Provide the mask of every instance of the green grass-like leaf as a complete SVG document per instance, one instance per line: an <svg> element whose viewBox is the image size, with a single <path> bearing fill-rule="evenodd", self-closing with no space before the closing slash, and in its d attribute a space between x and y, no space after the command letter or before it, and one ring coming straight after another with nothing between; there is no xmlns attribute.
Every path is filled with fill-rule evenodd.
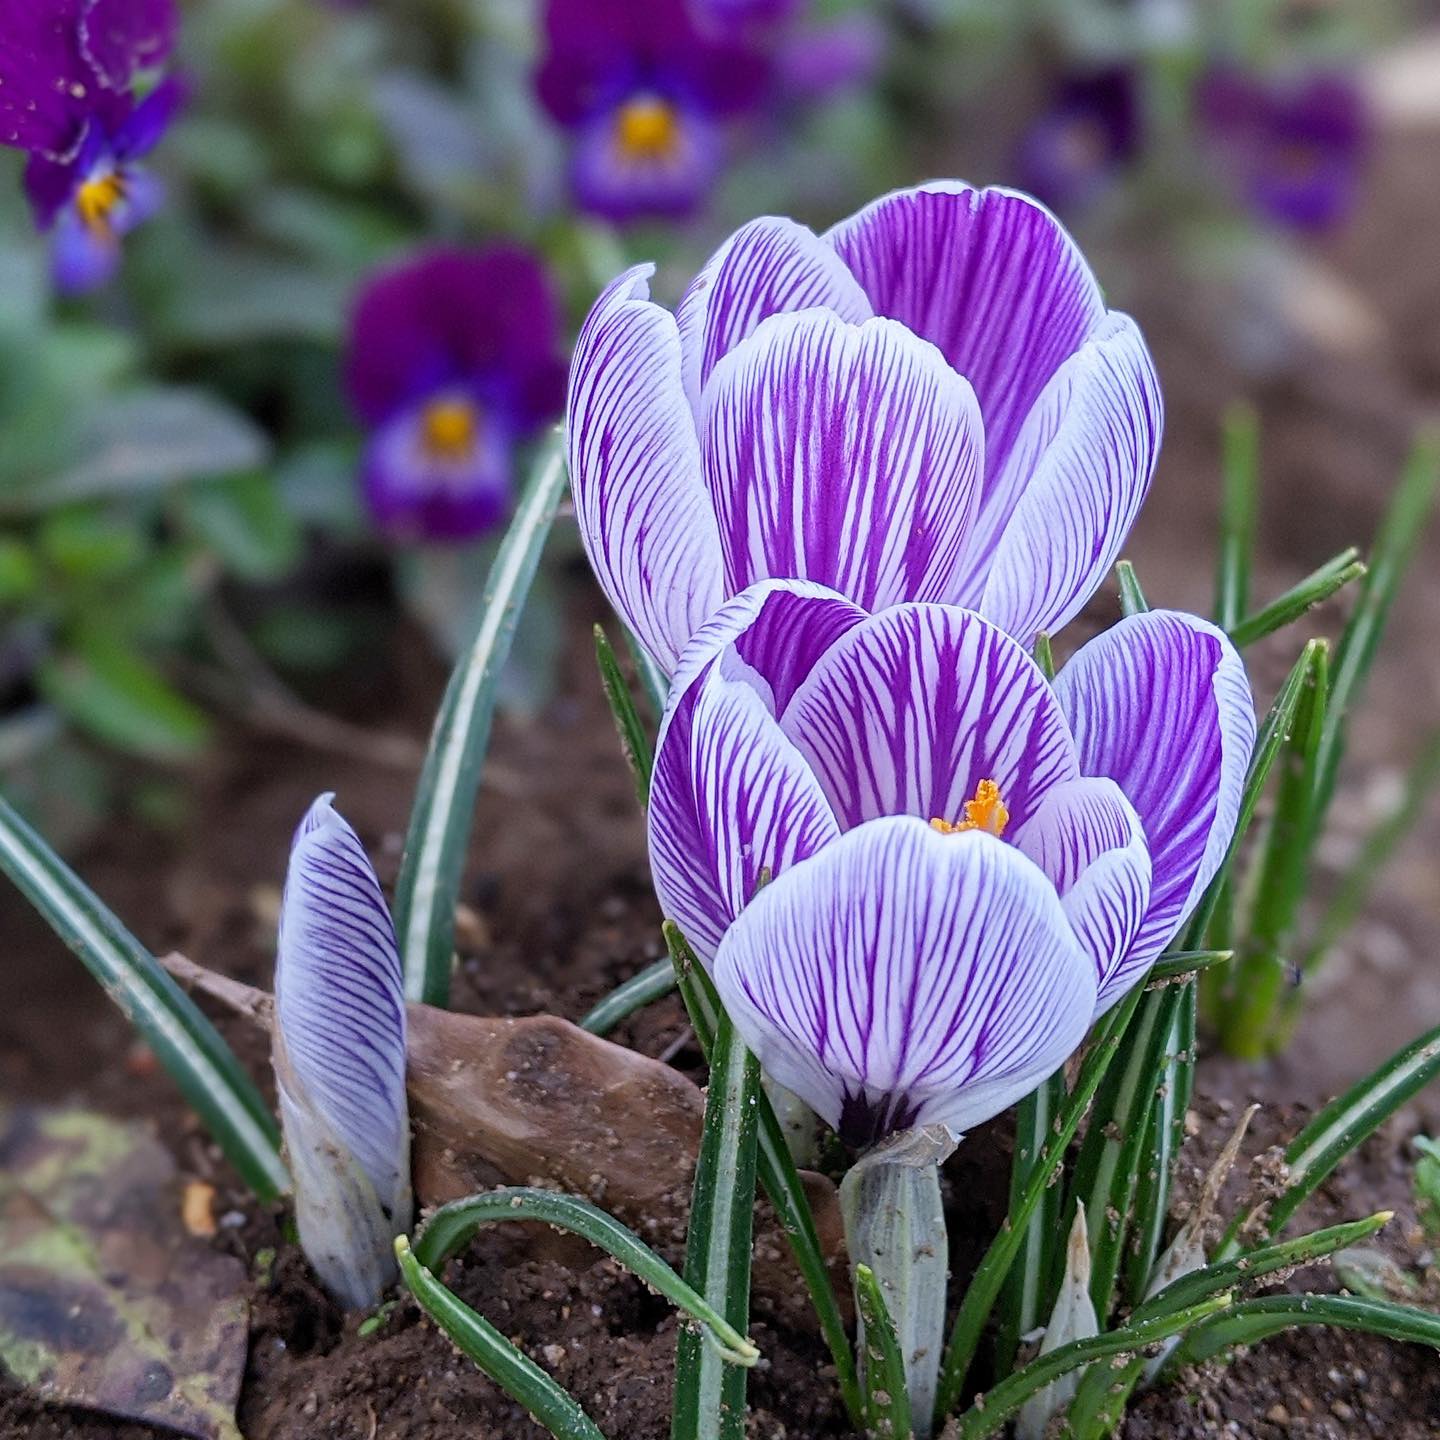
<svg viewBox="0 0 1440 1440"><path fill-rule="evenodd" d="M279 1131L262 1097L218 1032L145 947L4 800L0 798L0 867L93 975L143 1037L239 1173L262 1200L268 1202L289 1187L289 1177L279 1153Z"/></svg>
<svg viewBox="0 0 1440 1440"><path fill-rule="evenodd" d="M1126 560L1120 560L1115 567L1115 574L1119 590L1120 606L1123 618L1147 612L1150 608L1141 587L1133 564Z"/></svg>
<svg viewBox="0 0 1440 1440"><path fill-rule="evenodd" d="M688 1228L685 1279L741 1335L748 1326L752 1236L755 1195L759 1065L725 1015L721 1015L712 1044L705 1116ZM744 1440L746 1401L745 1369L728 1364L693 1331L684 1331L677 1342L672 1440Z"/></svg>
<svg viewBox="0 0 1440 1440"><path fill-rule="evenodd" d="M476 633L452 675L438 715L413 806L395 898L395 916L408 1000L443 1006L448 1002L453 955L455 906L467 850L483 758L488 741L502 670L566 481L563 449L557 438L546 445L499 550L485 588L483 608Z"/></svg>
<svg viewBox="0 0 1440 1440"><path fill-rule="evenodd" d="M423 1310L476 1365L518 1403L557 1440L606 1440L602 1432L567 1391L516 1347L501 1332L452 1293L415 1258L404 1235L395 1240L395 1249L404 1282Z"/></svg>
<svg viewBox="0 0 1440 1440"><path fill-rule="evenodd" d="M668 957L647 967L609 993L580 1020L580 1027L596 1035L604 1036L629 1015L675 990L677 985L673 964Z"/></svg>
<svg viewBox="0 0 1440 1440"><path fill-rule="evenodd" d="M1234 627L1248 607L1259 490L1259 424L1254 408L1243 401L1229 406L1224 417L1222 444L1222 491L1220 539L1216 573L1215 614L1217 624L1228 631Z"/></svg>
<svg viewBox="0 0 1440 1440"><path fill-rule="evenodd" d="M631 772L641 809L648 809L650 781L653 764L653 746L640 718L629 686L602 626L594 626L594 636L603 689L610 706L627 764Z"/></svg>
<svg viewBox="0 0 1440 1440"><path fill-rule="evenodd" d="M866 1354L862 1369L865 1434L875 1440L904 1440L912 1435L912 1419L904 1362L893 1322L887 1308L879 1285L871 1268L860 1263L854 1273L857 1308L864 1325Z"/></svg>
<svg viewBox="0 0 1440 1440"><path fill-rule="evenodd" d="M1243 649L1294 622L1349 584L1365 575L1366 568L1357 549L1353 547L1341 552L1260 610L1226 627L1235 646Z"/></svg>
<svg viewBox="0 0 1440 1440"><path fill-rule="evenodd" d="M643 1281L711 1331L717 1350L732 1364L751 1367L759 1356L758 1348L626 1226L586 1200L571 1195L527 1187L504 1187L447 1204L432 1213L414 1240L414 1256L425 1269L435 1271L466 1246L477 1231L485 1225L515 1221L540 1222L581 1236L611 1255Z"/></svg>

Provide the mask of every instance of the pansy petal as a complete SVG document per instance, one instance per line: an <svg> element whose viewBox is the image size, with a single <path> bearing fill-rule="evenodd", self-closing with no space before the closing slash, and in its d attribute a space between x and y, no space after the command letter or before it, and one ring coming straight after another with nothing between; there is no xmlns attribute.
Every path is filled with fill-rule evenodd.
<svg viewBox="0 0 1440 1440"><path fill-rule="evenodd" d="M120 239L112 229L87 226L73 205L60 210L52 231L51 244L52 277L57 292L62 295L79 295L89 293L109 283L118 271L122 255Z"/></svg>
<svg viewBox="0 0 1440 1440"><path fill-rule="evenodd" d="M663 910L682 930L703 959L711 958L725 929L756 891L764 870L773 877L835 838L838 831L827 801L805 763L774 721L774 687L761 667L780 660L774 683L784 692L792 666L817 653L864 615L839 597L819 589L777 582L752 588L724 605L689 645L677 671L656 753L649 812L652 873Z"/></svg>
<svg viewBox="0 0 1440 1440"><path fill-rule="evenodd" d="M890 1130L942 1123L962 1132L999 1112L1056 1070L1080 1042L1090 1022L1095 990L1093 966L1077 945L1049 880L1017 850L983 833L943 836L913 818L891 817L865 824L766 887L729 931L716 958L715 981L730 1015L770 1077L798 1094L852 1143L867 1144Z"/></svg>
<svg viewBox="0 0 1440 1440"><path fill-rule="evenodd" d="M859 285L833 249L807 228L787 218L761 217L741 227L720 247L687 289L676 314L682 343L684 382L692 405L699 414L699 394L719 359L745 339L770 315L814 308L827 308L843 320L858 323L872 316L871 308Z"/></svg>
<svg viewBox="0 0 1440 1440"><path fill-rule="evenodd" d="M932 347L892 321L871 320L854 327L821 310L772 317L717 364L702 395L701 429L705 474L719 519L729 589L771 576L807 578L829 586L870 610L903 600L948 600L973 508L983 461L983 438L973 392Z"/></svg>
<svg viewBox="0 0 1440 1440"><path fill-rule="evenodd" d="M114 134L114 154L120 161L130 161L147 155L160 141L188 99L189 87L180 77L170 76L159 84L149 95L134 108Z"/></svg>
<svg viewBox="0 0 1440 1440"><path fill-rule="evenodd" d="M673 316L649 301L647 279L654 267L640 266L625 273L604 291L582 328L572 365L568 403L568 452L575 509L585 547L597 579L617 610L664 669L672 671L686 642L720 603L722 592L720 544L713 509L700 477L700 459L693 419L680 379L680 341Z"/></svg>
<svg viewBox="0 0 1440 1440"><path fill-rule="evenodd" d="M968 559L974 570L989 565L979 610L1028 645L1039 631L1056 632L1077 614L1110 569L1145 499L1159 453L1163 413L1158 378L1139 330L1128 317L1114 313L1103 322L1099 335L1062 366L1036 405L1013 450L1009 467L986 495Z"/></svg>
<svg viewBox="0 0 1440 1440"><path fill-rule="evenodd" d="M816 772L842 826L850 827L881 815L906 814L925 820L961 821L981 781L994 781L1014 827L1023 825L1052 785L1079 775L1075 752L1063 714L1041 670L1011 638L976 614L953 607L910 605L890 608L849 631L826 652L785 710L780 721Z"/></svg>
<svg viewBox="0 0 1440 1440"><path fill-rule="evenodd" d="M79 25L79 38L82 51L103 84L116 91L127 90L136 74L163 62L174 47L179 32L179 16L174 0L86 0Z"/></svg>
<svg viewBox="0 0 1440 1440"><path fill-rule="evenodd" d="M682 219L697 211L718 176L724 160L724 137L713 118L689 108L676 107L674 142L659 153L633 153L621 142L619 112L606 110L587 120L577 131L570 164L571 182L577 203L585 211L620 223L647 216Z"/></svg>
<svg viewBox="0 0 1440 1440"><path fill-rule="evenodd" d="M402 1228L408 1219L409 1194L409 1139L405 1084L406 1023L402 974L393 926L380 886L358 837L324 795L317 799L296 832L284 891L275 982L276 1019L300 1103L324 1118L333 1140L354 1157L389 1216Z"/></svg>
<svg viewBox="0 0 1440 1440"><path fill-rule="evenodd" d="M79 48L80 0L8 0L0 27L0 145L13 146L61 163L74 157L87 132L98 86L98 78Z"/></svg>
<svg viewBox="0 0 1440 1440"><path fill-rule="evenodd" d="M949 363L973 384L985 423L988 474L998 475L1032 405L1056 370L1088 337L1105 312L1098 286L1083 256L1058 221L1038 203L1015 192L940 181L883 196L831 230L827 237L865 290L877 314L895 318L939 347Z"/></svg>
<svg viewBox="0 0 1440 1440"><path fill-rule="evenodd" d="M1140 819L1115 782L1106 778L1080 778L1052 787L1031 819L1015 831L1012 841L1053 881L1079 943L1095 964L1099 993L1097 1004L1102 1008L1122 995L1138 971L1126 963L1149 903L1151 862Z"/></svg>
<svg viewBox="0 0 1440 1440"><path fill-rule="evenodd" d="M1149 907L1126 964L1143 967L1167 946L1217 870L1232 839L1255 734L1253 700L1242 661L1227 637L1211 623L1180 612L1154 611L1127 618L1080 649L1057 677L1055 690L1073 729L1083 771L1115 780L1138 813L1145 830L1153 871Z"/></svg>

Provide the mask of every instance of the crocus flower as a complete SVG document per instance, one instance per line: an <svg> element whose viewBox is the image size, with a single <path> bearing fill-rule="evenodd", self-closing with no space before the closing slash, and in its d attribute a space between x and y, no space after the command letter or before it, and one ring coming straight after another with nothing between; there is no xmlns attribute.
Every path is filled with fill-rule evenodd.
<svg viewBox="0 0 1440 1440"><path fill-rule="evenodd" d="M156 211L163 194L160 182L139 164L161 139L184 98L181 85L171 78L137 104L132 88L137 75L164 62L173 46L178 22L172 0L57 0L42 5L26 0L0 0L0 142L30 152L24 182L38 228L52 232L55 286L63 293L83 293L106 283L118 268L122 238Z"/></svg>
<svg viewBox="0 0 1440 1440"><path fill-rule="evenodd" d="M1064 1061L1093 1018L1147 973L1217 870L1233 834L1255 726L1249 688L1240 659L1222 632L1197 617L1162 610L1126 619L1082 648L1051 685L1023 648L987 619L958 607L909 603L873 615L814 583L775 580L752 586L723 606L683 653L657 748L649 819L652 871L662 906L710 967L731 1015L769 1074L857 1144L912 1125L943 1124L960 1132L1015 1101Z"/></svg>
<svg viewBox="0 0 1440 1440"><path fill-rule="evenodd" d="M1368 149L1370 128L1364 99L1354 81L1339 73L1322 72L1296 76L1266 77L1216 65L1202 80L1197 94L1201 122L1231 185L1259 215L1281 225L1304 231L1326 230L1345 219L1355 203Z"/></svg>
<svg viewBox="0 0 1440 1440"><path fill-rule="evenodd" d="M684 0L548 0L545 11L546 53L535 79L539 98L554 120L572 133L571 184L576 203L586 211L621 222L643 216L684 217L697 209L719 174L724 158L725 122L758 102L765 89L770 68L762 52L743 37L700 29Z"/></svg>
<svg viewBox="0 0 1440 1440"><path fill-rule="evenodd" d="M1070 75L1061 81L1051 102L1024 133L1017 158L1017 171L1024 187L1058 210L1074 210L1093 202L1139 152L1141 131L1140 102L1135 72L1129 67L1117 66L1093 73Z"/></svg>
<svg viewBox="0 0 1440 1440"><path fill-rule="evenodd" d="M462 541L483 533L504 519L511 497L516 448L560 411L565 364L558 351L559 311L545 272L534 256L517 248L497 246L482 250L436 249L378 275L361 291L352 313L345 374L353 406L370 431L361 473L365 498L378 525L399 537Z"/></svg>
<svg viewBox="0 0 1440 1440"><path fill-rule="evenodd" d="M275 981L274 1061L285 1145L294 1180L297 1223L302 1246L326 1287L344 1304L358 1309L372 1304L394 1276L393 1237L409 1228L412 1211L409 1165L409 1127L405 1085L406 1023L402 974L392 921L376 877L357 835L333 807L328 793L316 799L295 834L283 897Z"/></svg>
<svg viewBox="0 0 1440 1440"><path fill-rule="evenodd" d="M1161 433L1161 398L1150 356L1133 320L1106 309L1094 277L1066 232L1045 209L1022 195L941 182L886 196L820 237L786 218L752 220L718 250L672 313L649 301L650 265L628 270L604 291L583 326L571 368L567 439L577 519L594 571L613 604L664 670L672 672L687 641L727 597L766 577L814 579L870 611L909 600L974 607L1025 642L1072 619L1107 572L1147 493Z"/></svg>

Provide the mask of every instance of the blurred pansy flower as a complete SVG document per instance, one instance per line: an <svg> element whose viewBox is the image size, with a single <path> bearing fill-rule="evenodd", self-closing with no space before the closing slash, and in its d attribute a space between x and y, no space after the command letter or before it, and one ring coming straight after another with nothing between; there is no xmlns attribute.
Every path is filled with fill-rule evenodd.
<svg viewBox="0 0 1440 1440"><path fill-rule="evenodd" d="M325 794L313 803L294 836L283 896L276 967L273 1051L282 1128L295 1186L296 1215L301 1244L324 1284L344 1304L355 1309L373 1305L395 1273L392 1239L409 1228L412 1216L409 1123L405 1084L406 1017L400 961L392 921L379 884L361 842Z"/></svg>
<svg viewBox="0 0 1440 1440"><path fill-rule="evenodd" d="M1075 210L1093 202L1139 152L1141 140L1140 104L1136 73L1128 67L1116 66L1097 72L1067 76L1058 84L1052 101L1024 132L1017 157L1017 172L1023 187L1059 210Z"/></svg>
<svg viewBox="0 0 1440 1440"><path fill-rule="evenodd" d="M359 293L352 312L345 365L347 385L354 408L370 431L362 465L363 494L378 526L399 538L458 541L481 535L502 521L510 507L516 448L559 412L563 400L564 362L559 347L559 312L548 278L536 257L516 247L498 246L485 249L433 249L377 275Z"/></svg>
<svg viewBox="0 0 1440 1440"><path fill-rule="evenodd" d="M1355 204L1369 146L1370 126L1365 99L1354 80L1338 72L1316 72L1298 75L1263 76L1222 65L1210 68L1196 91L1199 117L1226 180L1255 213L1275 223L1303 231L1322 231L1343 221Z"/></svg>
<svg viewBox="0 0 1440 1440"><path fill-rule="evenodd" d="M771 68L762 51L740 35L700 28L684 0L547 0L545 11L546 52L535 79L539 98L554 120L573 134L570 168L574 200L584 210L619 222L647 216L679 218L697 210L719 173L725 156L725 122L759 103L765 94Z"/></svg>
<svg viewBox="0 0 1440 1440"><path fill-rule="evenodd" d="M913 1125L972 1126L1018 1099L1060 1064L1099 1013L1141 980L1217 871L1233 834L1255 729L1249 682L1233 645L1208 621L1164 610L1128 618L1083 647L1051 684L1019 643L976 613L948 605L902 604L872 616L835 592L807 582L769 580L726 602L683 653L657 748L649 820L652 871L661 904L709 966L730 1013L769 1073L858 1145Z"/></svg>
<svg viewBox="0 0 1440 1440"><path fill-rule="evenodd" d="M1022 640L1057 630L1078 612L1108 570L1148 491L1163 424L1158 379L1137 325L1106 307L1095 279L1069 236L1045 209L1020 194L940 182L884 197L820 237L789 219L759 218L733 234L690 285L674 315L649 300L650 265L630 269L605 289L583 326L571 368L567 439L576 513L592 565L611 602L664 669L672 672L688 640L727 597L766 577L817 580L870 611L910 600L973 607Z"/></svg>
<svg viewBox="0 0 1440 1440"><path fill-rule="evenodd" d="M184 99L181 83L170 78L138 103L133 89L137 76L164 63L174 46L179 18L170 0L0 0L0 142L29 152L24 184L39 229L52 232L55 286L64 294L84 293L106 283L118 269L122 237L154 213L164 195L160 182L139 164L161 139Z"/></svg>

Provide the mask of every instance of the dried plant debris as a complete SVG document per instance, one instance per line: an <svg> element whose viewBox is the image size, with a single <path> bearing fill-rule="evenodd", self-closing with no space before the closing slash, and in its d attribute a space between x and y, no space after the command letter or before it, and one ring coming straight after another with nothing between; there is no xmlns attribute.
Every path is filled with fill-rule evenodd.
<svg viewBox="0 0 1440 1440"><path fill-rule="evenodd" d="M199 1440L239 1440L234 1414L246 1361L248 1320L245 1267L191 1235L181 1217L181 1185L169 1152L142 1127L114 1122L89 1111L22 1108L0 1109L0 1360L17 1379L46 1400L158 1425Z"/></svg>

